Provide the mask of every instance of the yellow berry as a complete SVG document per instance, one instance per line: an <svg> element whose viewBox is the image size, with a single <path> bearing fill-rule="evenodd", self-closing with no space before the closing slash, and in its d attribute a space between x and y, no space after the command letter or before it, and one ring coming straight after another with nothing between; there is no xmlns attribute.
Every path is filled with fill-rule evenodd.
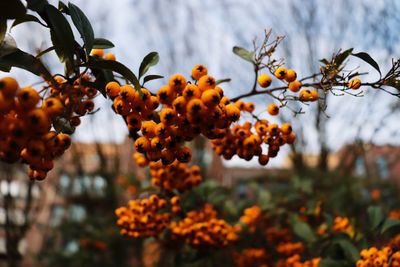
<svg viewBox="0 0 400 267"><path fill-rule="evenodd" d="M274 74L278 79L284 79L286 75L287 70L283 67L278 67L280 68L277 68Z"/></svg>
<svg viewBox="0 0 400 267"><path fill-rule="evenodd" d="M348 82L348 87L349 87L355 90L360 88L361 84L361 80L357 78L350 80L349 84Z"/></svg>
<svg viewBox="0 0 400 267"><path fill-rule="evenodd" d="M270 76L269 75L264 73L265 74L261 74L258 78L258 83L262 88L266 88L267 87L271 84L272 80Z"/></svg>
<svg viewBox="0 0 400 267"><path fill-rule="evenodd" d="M269 105L268 106L267 110L270 115L274 116L278 114L279 113L279 109L278 105L277 105L273 103Z"/></svg>
<svg viewBox="0 0 400 267"><path fill-rule="evenodd" d="M284 78L286 81L290 83L291 82L295 81L297 77L297 76L296 72L292 69L288 69L286 72L286 74Z"/></svg>

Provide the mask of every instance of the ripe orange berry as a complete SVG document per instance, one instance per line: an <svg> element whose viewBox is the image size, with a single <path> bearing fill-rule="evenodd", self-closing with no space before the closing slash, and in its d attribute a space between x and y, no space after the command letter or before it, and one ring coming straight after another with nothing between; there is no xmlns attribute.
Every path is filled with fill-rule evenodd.
<svg viewBox="0 0 400 267"><path fill-rule="evenodd" d="M218 92L213 89L209 89L205 91L204 91L201 96L201 101L208 107L213 107L219 104L220 100L220 96Z"/></svg>
<svg viewBox="0 0 400 267"><path fill-rule="evenodd" d="M138 94L134 88L130 85L124 85L120 87L120 91L119 94L120 96L124 101L131 102L131 103L135 101L135 97L136 98Z"/></svg>
<svg viewBox="0 0 400 267"><path fill-rule="evenodd" d="M281 127L281 129L282 133L286 135L291 133L292 131L292 126L288 123L284 123Z"/></svg>
<svg viewBox="0 0 400 267"><path fill-rule="evenodd" d="M319 97L318 90L314 89L315 90L311 90L310 92L311 100L309 101L315 101L319 99Z"/></svg>
<svg viewBox="0 0 400 267"><path fill-rule="evenodd" d="M191 150L187 147L182 147L177 151L176 156L177 160L182 163L186 163L190 162L192 155Z"/></svg>
<svg viewBox="0 0 400 267"><path fill-rule="evenodd" d="M161 122L167 125L168 125L172 124L175 120L177 115L175 110L171 108L165 108L161 110L160 114L160 118Z"/></svg>
<svg viewBox="0 0 400 267"><path fill-rule="evenodd" d="M173 90L170 86L161 86L157 92L157 96L160 102L160 103L167 104L171 104L175 96L175 92Z"/></svg>
<svg viewBox="0 0 400 267"><path fill-rule="evenodd" d="M292 69L288 69L286 72L286 74L284 78L288 83L292 82L296 80L297 76L296 72Z"/></svg>
<svg viewBox="0 0 400 267"><path fill-rule="evenodd" d="M116 59L116 58L115 54L111 53L107 53L104 58L106 60L110 60L115 61Z"/></svg>
<svg viewBox="0 0 400 267"><path fill-rule="evenodd" d="M264 88L268 87L271 83L272 81L271 77L267 74L264 73L259 76L257 80L259 85L263 88Z"/></svg>
<svg viewBox="0 0 400 267"><path fill-rule="evenodd" d="M279 113L279 109L278 105L277 105L273 103L271 104L269 104L267 108L268 113L273 116L278 115Z"/></svg>
<svg viewBox="0 0 400 267"><path fill-rule="evenodd" d="M43 133L49 130L50 126L50 122L46 113L43 109L39 108L38 108L31 111L27 114L27 121L28 127L29 127L33 130L39 132L43 132Z"/></svg>
<svg viewBox="0 0 400 267"><path fill-rule="evenodd" d="M40 100L40 96L36 90L35 90L31 87L27 87L18 91L17 95L19 103L24 109L32 109L37 105Z"/></svg>
<svg viewBox="0 0 400 267"><path fill-rule="evenodd" d="M240 116L240 111L236 106L232 104L228 104L227 106L226 104L226 113L229 120L234 122L235 121L239 120Z"/></svg>
<svg viewBox="0 0 400 267"><path fill-rule="evenodd" d="M102 58L104 54L104 50L102 49L92 49L91 51L91 55L97 57Z"/></svg>
<svg viewBox="0 0 400 267"><path fill-rule="evenodd" d="M120 86L117 82L113 81L112 81L108 83L107 84L105 88L107 95L111 97L116 97L120 92Z"/></svg>
<svg viewBox="0 0 400 267"><path fill-rule="evenodd" d="M296 80L295 80L291 82L290 82L288 86L289 90L293 92L298 92L300 89L302 84L300 84L302 83Z"/></svg>
<svg viewBox="0 0 400 267"><path fill-rule="evenodd" d="M178 96L172 103L172 105L177 112L182 114L183 113L186 111L186 106L187 102L185 98L182 96Z"/></svg>
<svg viewBox="0 0 400 267"><path fill-rule="evenodd" d="M134 144L135 150L141 153L143 153L149 150L151 146L149 139L145 137L139 137L135 142Z"/></svg>
<svg viewBox="0 0 400 267"><path fill-rule="evenodd" d="M59 99L54 97L50 97L45 100L42 105L42 109L46 112L48 116L52 118L55 117L59 116L63 113L64 107L60 100Z"/></svg>
<svg viewBox="0 0 400 267"><path fill-rule="evenodd" d="M348 87L353 89L355 90L360 88L361 84L361 80L357 78L350 80L348 84Z"/></svg>
<svg viewBox="0 0 400 267"><path fill-rule="evenodd" d="M19 87L18 83L14 78L10 77L5 77L1 79L0 80L0 93L1 93L6 97L13 97L18 89Z"/></svg>
<svg viewBox="0 0 400 267"><path fill-rule="evenodd" d="M187 83L186 79L185 78L182 74L175 74L171 76L168 83L169 87L174 91L172 92L182 92L185 87Z"/></svg>
<svg viewBox="0 0 400 267"><path fill-rule="evenodd" d="M245 105L244 110L251 113L255 110L255 106L253 102L247 102Z"/></svg>
<svg viewBox="0 0 400 267"><path fill-rule="evenodd" d="M201 91L205 91L209 89L214 89L216 85L216 81L215 80L212 76L206 75L205 75L201 77L198 82L198 87Z"/></svg>
<svg viewBox="0 0 400 267"><path fill-rule="evenodd" d="M203 102L199 99L193 99L189 101L186 108L188 113L191 114L200 114L205 108Z"/></svg>
<svg viewBox="0 0 400 267"><path fill-rule="evenodd" d="M155 136L155 129L157 124L153 121L146 121L142 123L142 125L141 130L143 135L149 138L151 138Z"/></svg>
<svg viewBox="0 0 400 267"><path fill-rule="evenodd" d="M187 84L184 90L183 91L183 96L187 99L189 100L193 98L200 98L201 96L201 92L197 85L193 84Z"/></svg>
<svg viewBox="0 0 400 267"><path fill-rule="evenodd" d="M310 101L312 99L311 92L311 90L305 89L304 89L300 91L299 96L300 101L305 101L303 102Z"/></svg>
<svg viewBox="0 0 400 267"><path fill-rule="evenodd" d="M286 74L286 69L283 67L278 67L274 73L274 74L278 79L282 79L281 80L285 78Z"/></svg>
<svg viewBox="0 0 400 267"><path fill-rule="evenodd" d="M202 76L207 75L208 71L206 67L205 66L201 64L198 64L194 66L192 70L192 78L195 80L199 80Z"/></svg>

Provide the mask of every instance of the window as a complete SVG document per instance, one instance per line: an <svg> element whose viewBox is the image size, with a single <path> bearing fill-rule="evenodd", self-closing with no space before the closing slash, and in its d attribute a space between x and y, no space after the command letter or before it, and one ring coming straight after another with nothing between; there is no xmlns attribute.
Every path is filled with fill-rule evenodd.
<svg viewBox="0 0 400 267"><path fill-rule="evenodd" d="M387 161L383 155L377 157L376 162L379 178L383 179L387 179L389 176L389 172L388 165Z"/></svg>

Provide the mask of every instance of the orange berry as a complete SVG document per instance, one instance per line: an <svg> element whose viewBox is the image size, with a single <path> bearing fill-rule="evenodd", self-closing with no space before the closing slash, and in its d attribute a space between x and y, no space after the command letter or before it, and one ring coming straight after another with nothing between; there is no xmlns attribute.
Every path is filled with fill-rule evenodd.
<svg viewBox="0 0 400 267"><path fill-rule="evenodd" d="M187 83L186 79L185 78L182 74L175 74L171 76L168 83L169 87L174 91L172 92L182 92L185 87Z"/></svg>
<svg viewBox="0 0 400 267"><path fill-rule="evenodd" d="M110 60L115 61L116 59L116 58L115 54L111 53L107 53L104 58L106 60Z"/></svg>
<svg viewBox="0 0 400 267"><path fill-rule="evenodd" d="M270 85L272 81L271 77L267 74L264 73L259 76L257 80L259 85L263 88L265 88L269 86L270 86Z"/></svg>
<svg viewBox="0 0 400 267"><path fill-rule="evenodd" d="M1 79L0 80L0 93L1 93L6 97L13 97L17 91L19 87L18 83L14 78L10 77L5 77Z"/></svg>
<svg viewBox="0 0 400 267"><path fill-rule="evenodd" d="M278 105L277 105L273 103L271 104L269 104L267 108L268 113L273 116L275 116L279 114L279 109Z"/></svg>
<svg viewBox="0 0 400 267"><path fill-rule="evenodd" d="M216 81L215 80L212 76L206 75L205 75L201 77L198 82L198 87L201 91L205 91L209 89L214 89L216 85Z"/></svg>
<svg viewBox="0 0 400 267"><path fill-rule="evenodd" d="M108 83L107 84L105 88L107 95L111 97L117 97L120 92L120 86L117 82L113 81L112 81Z"/></svg>
<svg viewBox="0 0 400 267"><path fill-rule="evenodd" d="M356 90L360 88L361 86L361 80L357 78L353 78L355 79L350 80L348 84L348 87L353 89Z"/></svg>
<svg viewBox="0 0 400 267"><path fill-rule="evenodd" d="M278 67L274 73L274 74L278 79L282 79L281 80L285 78L286 74L286 69L283 67Z"/></svg>
<svg viewBox="0 0 400 267"><path fill-rule="evenodd" d="M288 86L289 90L293 92L298 92L300 90L301 86L301 82L300 82L296 80L295 80L291 82L290 82Z"/></svg>
<svg viewBox="0 0 400 267"><path fill-rule="evenodd" d="M92 49L91 51L91 55L97 57L102 58L104 54L104 50L102 49Z"/></svg>
<svg viewBox="0 0 400 267"><path fill-rule="evenodd" d="M192 69L192 78L195 80L199 80L202 76L207 75L208 71L206 67L205 66L201 64L196 64Z"/></svg>
<svg viewBox="0 0 400 267"><path fill-rule="evenodd" d="M284 78L288 83L292 82L296 80L297 76L296 72L292 69L288 69L286 72L286 74Z"/></svg>

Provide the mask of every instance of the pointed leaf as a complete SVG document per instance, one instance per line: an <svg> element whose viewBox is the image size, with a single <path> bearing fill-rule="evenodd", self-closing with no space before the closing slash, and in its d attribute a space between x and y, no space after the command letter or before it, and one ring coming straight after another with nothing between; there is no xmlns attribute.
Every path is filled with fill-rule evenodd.
<svg viewBox="0 0 400 267"><path fill-rule="evenodd" d="M90 22L86 16L80 8L75 5L71 3L69 3L68 8L69 6L70 15L75 26L81 35L81 36L84 41L86 51L87 55L89 54L93 46L94 38L94 32Z"/></svg>
<svg viewBox="0 0 400 267"><path fill-rule="evenodd" d="M251 52L241 47L236 46L234 47L233 48L233 53L237 55L243 59L249 62L254 63L254 52Z"/></svg>
<svg viewBox="0 0 400 267"><path fill-rule="evenodd" d="M349 48L351 49L348 49L341 53L337 54L335 58L334 57L334 61L337 65L338 68L348 57L352 52L353 50L353 48Z"/></svg>
<svg viewBox="0 0 400 267"><path fill-rule="evenodd" d="M159 60L159 56L157 52L152 52L148 54L147 54L142 61L139 70L139 79L147 72L150 67L155 65L157 64Z"/></svg>
<svg viewBox="0 0 400 267"><path fill-rule="evenodd" d="M47 80L54 81L53 77L42 63L42 62L32 55L31 55L18 49L14 52L0 58L0 65L4 67L6 66L19 68L24 69L34 74L39 76L43 76Z"/></svg>
<svg viewBox="0 0 400 267"><path fill-rule="evenodd" d="M381 230L381 234L383 234L388 231L395 228L399 228L399 232L400 230L400 220L390 219L392 218L386 218L382 226Z"/></svg>
<svg viewBox="0 0 400 267"><path fill-rule="evenodd" d="M75 43L74 36L71 28L68 22L64 16L59 10L54 7L50 5L46 5L45 10L48 16L51 30L51 38L56 51L61 61L64 62L67 58L71 63L73 60L74 51Z"/></svg>
<svg viewBox="0 0 400 267"><path fill-rule="evenodd" d="M7 34L6 34L4 39L3 40L0 44L0 57L2 57L8 54L10 54L18 50L16 43L14 39L11 35Z"/></svg>
<svg viewBox="0 0 400 267"><path fill-rule="evenodd" d="M48 3L48 1L46 0L27 0L27 5L28 9L32 10L33 11L39 12L43 11L45 7Z"/></svg>
<svg viewBox="0 0 400 267"><path fill-rule="evenodd" d="M231 79L229 78L225 78L227 79L220 79L216 81L216 85L218 85L222 83L227 83L231 81Z"/></svg>
<svg viewBox="0 0 400 267"><path fill-rule="evenodd" d="M308 224L304 222L299 220L296 216L293 216L291 222L292 229L295 235L307 242L313 242L317 239L315 234L311 228Z"/></svg>
<svg viewBox="0 0 400 267"><path fill-rule="evenodd" d="M377 206L371 206L367 209L369 224L370 222L371 229L375 229L381 224L384 219L384 213L381 207Z"/></svg>
<svg viewBox="0 0 400 267"><path fill-rule="evenodd" d="M134 86L136 90L140 90L141 88L139 81L133 72L128 68L119 62L118 61L108 60L97 60L92 57L91 56L89 62L88 62L83 65L92 68L94 68L106 70L110 70L118 73L131 82Z"/></svg>
<svg viewBox="0 0 400 267"><path fill-rule="evenodd" d="M94 40L93 47L91 48L100 49L104 49L113 48L114 46L114 44L110 41L104 38L95 38Z"/></svg>
<svg viewBox="0 0 400 267"><path fill-rule="evenodd" d="M339 241L338 239L335 243L339 245L344 253L347 259L354 263L360 258L359 252L358 250L349 240L345 239L340 239Z"/></svg>
<svg viewBox="0 0 400 267"><path fill-rule="evenodd" d="M26 14L16 19L11 26L11 28L12 28L22 23L29 22L34 22L41 23L39 19L38 18L34 16L29 14Z"/></svg>
<svg viewBox="0 0 400 267"><path fill-rule="evenodd" d="M381 76L381 72L378 64L369 54L364 52L361 52L359 53L352 54L352 55L361 59L369 64L378 71Z"/></svg>
<svg viewBox="0 0 400 267"><path fill-rule="evenodd" d="M157 79L161 79L165 77L164 76L158 75L148 75L144 77L144 81L143 84L149 81Z"/></svg>

